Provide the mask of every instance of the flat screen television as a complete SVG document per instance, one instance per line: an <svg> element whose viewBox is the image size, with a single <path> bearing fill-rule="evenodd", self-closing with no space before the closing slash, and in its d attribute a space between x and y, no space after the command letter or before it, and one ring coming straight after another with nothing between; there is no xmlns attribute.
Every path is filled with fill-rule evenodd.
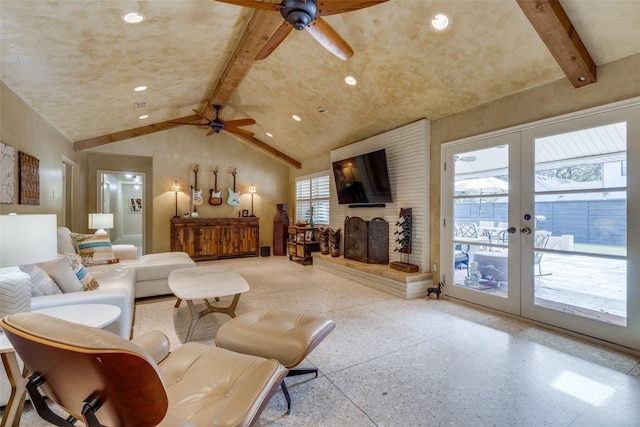
<svg viewBox="0 0 640 427"><path fill-rule="evenodd" d="M339 204L371 204L392 203L392 198L386 159L386 151L382 149L377 151L355 156L332 163Z"/></svg>

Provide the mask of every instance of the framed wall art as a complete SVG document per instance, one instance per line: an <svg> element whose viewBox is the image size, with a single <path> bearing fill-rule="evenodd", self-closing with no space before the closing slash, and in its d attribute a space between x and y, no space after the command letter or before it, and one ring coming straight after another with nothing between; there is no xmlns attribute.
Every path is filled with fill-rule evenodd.
<svg viewBox="0 0 640 427"><path fill-rule="evenodd" d="M15 150L14 148L4 143L0 142L0 204L14 204L15 202L16 163Z"/></svg>
<svg viewBox="0 0 640 427"><path fill-rule="evenodd" d="M142 213L142 198L130 198L129 201L129 213Z"/></svg>
<svg viewBox="0 0 640 427"><path fill-rule="evenodd" d="M40 205L39 173L39 160L34 157L20 151L18 156L19 176L19 204L26 205Z"/></svg>

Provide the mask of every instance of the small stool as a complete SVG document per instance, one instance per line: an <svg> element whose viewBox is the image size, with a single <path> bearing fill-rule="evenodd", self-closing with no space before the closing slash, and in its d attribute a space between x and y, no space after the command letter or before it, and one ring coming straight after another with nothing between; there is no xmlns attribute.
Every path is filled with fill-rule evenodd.
<svg viewBox="0 0 640 427"><path fill-rule="evenodd" d="M295 376L305 374L315 374L317 379L318 368L302 369L292 369L300 364L315 347L335 328L336 324L331 320L320 316L301 314L284 311L255 310L231 319L219 328L215 338L215 345L235 352L279 360L282 365L289 369L288 376ZM288 408L287 413L291 412L291 399L286 385L283 380L281 387L287 401Z"/></svg>

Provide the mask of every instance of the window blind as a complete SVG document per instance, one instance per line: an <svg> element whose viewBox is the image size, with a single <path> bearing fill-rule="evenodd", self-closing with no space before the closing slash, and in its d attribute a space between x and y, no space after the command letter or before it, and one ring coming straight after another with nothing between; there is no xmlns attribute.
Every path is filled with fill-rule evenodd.
<svg viewBox="0 0 640 427"><path fill-rule="evenodd" d="M310 222L310 217L311 207L313 207L313 219L314 225L328 225L330 218L330 171L327 170L310 175L303 176L296 178L296 198L295 221Z"/></svg>

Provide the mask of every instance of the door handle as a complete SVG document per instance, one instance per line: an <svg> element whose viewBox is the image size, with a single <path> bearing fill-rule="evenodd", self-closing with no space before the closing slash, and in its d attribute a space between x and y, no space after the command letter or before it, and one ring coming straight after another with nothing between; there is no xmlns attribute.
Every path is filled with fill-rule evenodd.
<svg viewBox="0 0 640 427"><path fill-rule="evenodd" d="M516 228L514 227L510 227L506 229L507 233L511 234L515 234L516 232Z"/></svg>
<svg viewBox="0 0 640 427"><path fill-rule="evenodd" d="M521 233L524 234L528 235L531 234L532 231L530 227L524 227L521 229Z"/></svg>

